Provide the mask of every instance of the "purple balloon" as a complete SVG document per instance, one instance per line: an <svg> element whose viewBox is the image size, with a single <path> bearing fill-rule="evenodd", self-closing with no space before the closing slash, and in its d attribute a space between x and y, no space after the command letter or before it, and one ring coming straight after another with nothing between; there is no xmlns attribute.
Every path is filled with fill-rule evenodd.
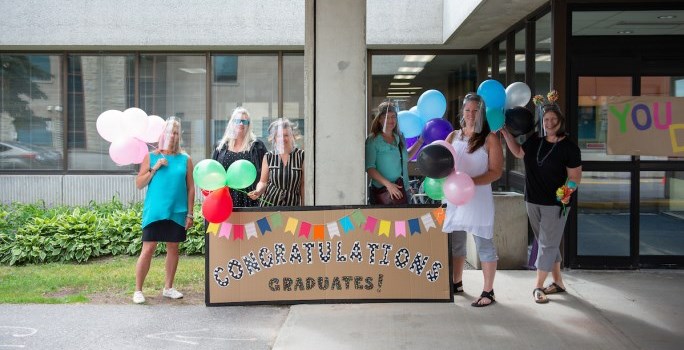
<svg viewBox="0 0 684 350"><path fill-rule="evenodd" d="M448 135L453 131L453 127L447 120L441 119L430 119L425 125L422 132L422 137L425 144L429 144L437 140L445 140Z"/></svg>
<svg viewBox="0 0 684 350"><path fill-rule="evenodd" d="M415 144L419 138L419 136L418 136L411 138L407 138L405 139L406 143L406 149L408 150L411 146ZM412 158L409 160L416 160L417 157L419 152L416 152ZM425 143L421 146L421 148L424 147Z"/></svg>

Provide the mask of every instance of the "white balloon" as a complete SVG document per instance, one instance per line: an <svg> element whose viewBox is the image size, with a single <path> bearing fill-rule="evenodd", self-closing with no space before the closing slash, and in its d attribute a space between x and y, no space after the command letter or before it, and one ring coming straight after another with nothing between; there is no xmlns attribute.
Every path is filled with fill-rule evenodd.
<svg viewBox="0 0 684 350"><path fill-rule="evenodd" d="M148 122L146 131L140 135L135 137L147 143L154 143L158 142L160 136L164 129L165 125L165 121L161 117L154 115L150 115L148 118Z"/></svg>
<svg viewBox="0 0 684 350"><path fill-rule="evenodd" d="M525 83L521 82L515 82L506 87L506 110L518 106L526 106L532 97L530 88Z"/></svg>
<svg viewBox="0 0 684 350"><path fill-rule="evenodd" d="M123 124L123 112L116 110L107 110L99 115L96 121L96 128L100 136L106 140L112 142L117 139L121 138L125 136Z"/></svg>
<svg viewBox="0 0 684 350"><path fill-rule="evenodd" d="M109 153L111 158L116 164L121 166L128 165L132 163L137 159L139 152L139 141L131 137L122 137L112 142L109 149Z"/></svg>
<svg viewBox="0 0 684 350"><path fill-rule="evenodd" d="M148 114L141 109L134 107L126 109L123 113L123 126L125 130L126 135L130 137L138 137L146 132L148 125Z"/></svg>

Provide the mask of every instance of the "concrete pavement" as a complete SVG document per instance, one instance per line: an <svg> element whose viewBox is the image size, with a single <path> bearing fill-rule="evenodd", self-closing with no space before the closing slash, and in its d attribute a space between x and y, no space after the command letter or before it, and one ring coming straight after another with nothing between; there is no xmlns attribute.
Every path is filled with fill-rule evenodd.
<svg viewBox="0 0 684 350"><path fill-rule="evenodd" d="M684 343L684 270L605 271L565 271L567 292L549 296L551 302L542 306L532 301L533 271L498 271L495 283L497 304L484 308L472 308L469 303L481 292L481 271L469 270L464 272L465 295L457 295L453 303L399 303L221 307L157 305L0 305L0 348L47 349L388 349L680 349Z"/></svg>

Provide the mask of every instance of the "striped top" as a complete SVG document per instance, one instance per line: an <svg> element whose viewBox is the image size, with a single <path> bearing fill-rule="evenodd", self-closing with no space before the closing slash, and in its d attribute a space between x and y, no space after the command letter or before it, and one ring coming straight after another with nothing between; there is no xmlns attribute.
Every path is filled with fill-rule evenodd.
<svg viewBox="0 0 684 350"><path fill-rule="evenodd" d="M264 196L260 202L260 206L297 206L302 205L301 187L303 179L304 151L295 147L291 152L287 165L284 165L280 155L276 154L272 151L266 153L265 157L269 170L269 178Z"/></svg>

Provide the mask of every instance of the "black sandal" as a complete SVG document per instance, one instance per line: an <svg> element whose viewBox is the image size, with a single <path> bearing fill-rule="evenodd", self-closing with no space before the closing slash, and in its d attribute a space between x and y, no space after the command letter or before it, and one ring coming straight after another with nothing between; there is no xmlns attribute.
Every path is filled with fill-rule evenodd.
<svg viewBox="0 0 684 350"><path fill-rule="evenodd" d="M453 293L456 294L463 293L464 291L463 285L462 281L460 281L456 283L453 283Z"/></svg>
<svg viewBox="0 0 684 350"><path fill-rule="evenodd" d="M485 307L493 304L497 301L494 298L494 293L493 288L492 290L488 292L484 291L482 292L480 297L474 302L470 306L477 307ZM488 298L491 302L487 304L479 304L479 302L484 298Z"/></svg>

